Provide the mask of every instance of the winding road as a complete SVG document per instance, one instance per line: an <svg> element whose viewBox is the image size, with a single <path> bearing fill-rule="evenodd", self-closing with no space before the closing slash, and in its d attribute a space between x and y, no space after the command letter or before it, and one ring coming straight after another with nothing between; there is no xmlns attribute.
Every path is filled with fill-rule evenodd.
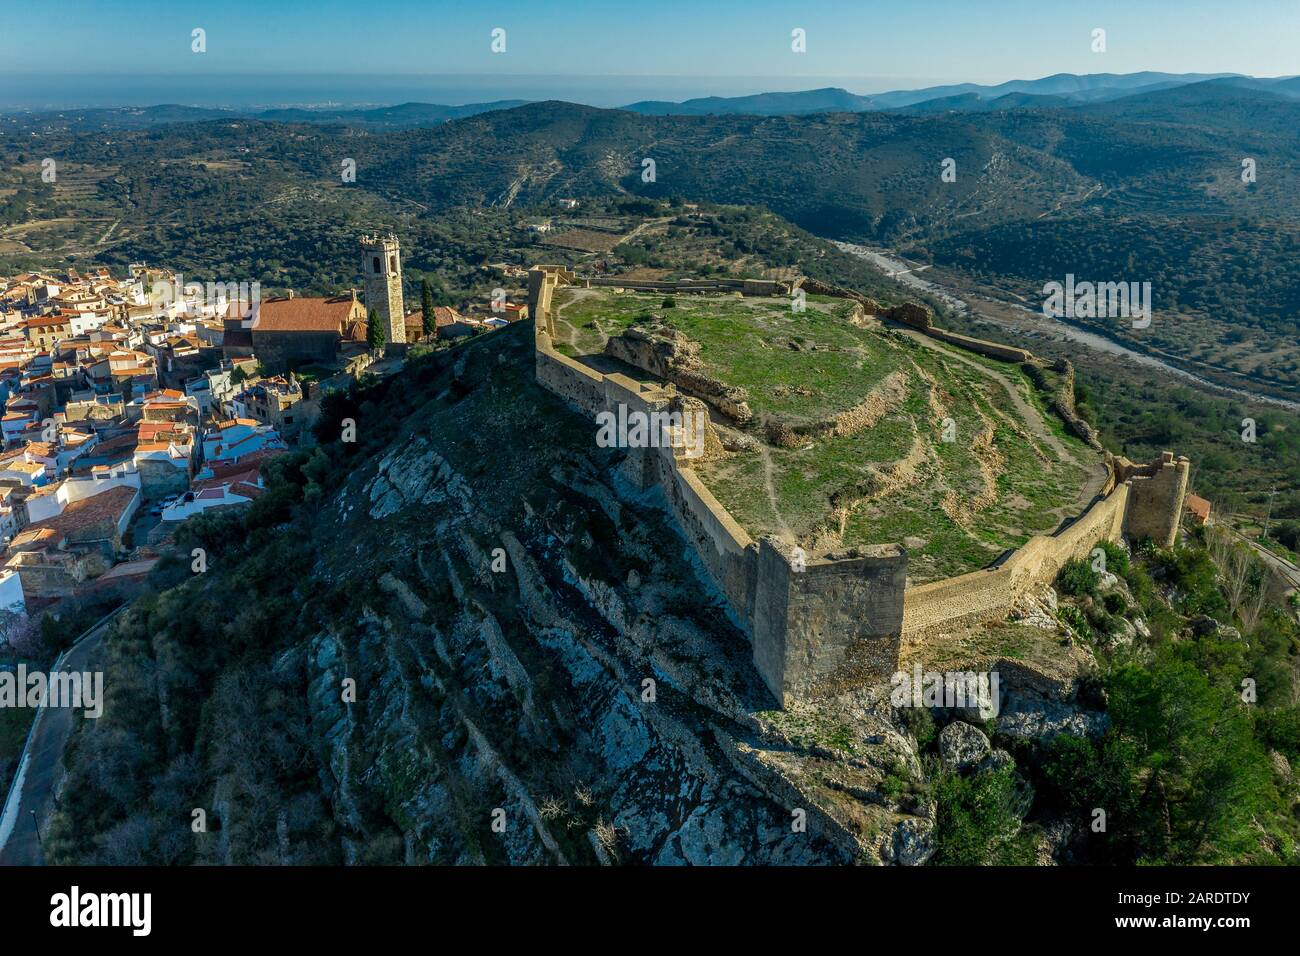
<svg viewBox="0 0 1300 956"><path fill-rule="evenodd" d="M64 751L78 720L85 719L83 710L69 707L49 708L42 706L38 712L0 817L0 866L43 865L43 850L36 826L45 824L56 805L55 790ZM52 671L92 671L102 646L102 640L113 620L123 608L119 607L89 629L57 661Z"/></svg>

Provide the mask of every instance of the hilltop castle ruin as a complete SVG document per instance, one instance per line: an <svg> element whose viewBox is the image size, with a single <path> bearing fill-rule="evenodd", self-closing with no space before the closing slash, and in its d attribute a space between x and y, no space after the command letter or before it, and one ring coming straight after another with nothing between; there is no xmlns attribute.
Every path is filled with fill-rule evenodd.
<svg viewBox="0 0 1300 956"><path fill-rule="evenodd" d="M754 665L780 703L832 694L872 681L886 680L897 670L902 645L926 636L1005 616L1022 596L1052 581L1067 561L1086 557L1100 539L1149 538L1166 549L1176 542L1188 484L1189 461L1166 452L1152 463L1138 464L1107 454L1107 480L1089 507L1051 535L1036 535L988 568L912 587L907 586L908 553L900 544L887 543L812 556L794 555L768 537L753 540L701 481L683 447L631 448L621 468L638 489L659 488L674 519L751 640ZM529 273L529 310L535 321L535 371L537 382L589 417L624 407L647 414L703 410L701 400L679 394L675 386L646 385L620 373L602 373L555 350L552 295L562 285L603 285L666 293L728 292L746 295L787 295L792 287L772 280L713 279L689 282L640 282L618 278L582 278L560 266L535 266ZM934 329L926 309L899 306L881 314L958 347L1010 361L1030 361L1030 352ZM809 291L866 300L845 290L809 283Z"/></svg>

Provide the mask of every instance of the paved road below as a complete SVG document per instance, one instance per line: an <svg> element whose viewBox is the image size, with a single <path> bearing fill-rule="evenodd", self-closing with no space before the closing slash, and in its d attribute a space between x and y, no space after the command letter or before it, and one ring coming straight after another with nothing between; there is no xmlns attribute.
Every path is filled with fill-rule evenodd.
<svg viewBox="0 0 1300 956"><path fill-rule="evenodd" d="M1251 547L1283 583L1283 591L1288 588L1300 590L1300 570L1294 564L1271 551L1254 539L1245 535L1228 525L1220 524L1219 527L1226 527L1236 537Z"/></svg>
<svg viewBox="0 0 1300 956"><path fill-rule="evenodd" d="M16 805L10 807L10 813L0 824L0 837L8 830L8 836L0 847L0 865L41 865L44 861L35 821L43 826L54 808L53 788L64 750L77 721L86 719L82 708L44 708L37 718L37 725L17 772L21 787ZM65 672L94 670L104 636L112 622L111 617L94 628L66 654L58 669Z"/></svg>

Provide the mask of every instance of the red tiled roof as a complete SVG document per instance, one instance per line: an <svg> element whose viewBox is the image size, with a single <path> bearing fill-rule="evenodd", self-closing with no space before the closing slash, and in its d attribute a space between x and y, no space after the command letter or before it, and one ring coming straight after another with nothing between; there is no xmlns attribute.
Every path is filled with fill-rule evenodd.
<svg viewBox="0 0 1300 956"><path fill-rule="evenodd" d="M106 518L118 521L138 492L134 487L120 486L71 503L58 515L29 524L25 530L41 529L69 535L84 526Z"/></svg>
<svg viewBox="0 0 1300 956"><path fill-rule="evenodd" d="M94 456L99 457L117 451L129 451L134 448L137 442L137 434L124 434L101 441L94 450Z"/></svg>
<svg viewBox="0 0 1300 956"><path fill-rule="evenodd" d="M463 320L462 316L454 309L444 306L436 306L433 310L435 321L435 327L447 326ZM422 328L423 322L423 309L411 313L405 317L404 321L406 328Z"/></svg>
<svg viewBox="0 0 1300 956"><path fill-rule="evenodd" d="M353 295L329 297L299 297L267 300L260 303L253 326L253 331L268 332L332 332L341 335L355 303Z"/></svg>
<svg viewBox="0 0 1300 956"><path fill-rule="evenodd" d="M265 489L248 482L238 482L231 485L231 492L240 496L250 498L256 498L264 493Z"/></svg>
<svg viewBox="0 0 1300 956"><path fill-rule="evenodd" d="M130 578L142 577L148 574L158 562L158 558L147 559L125 562L115 566L95 580L98 585L108 581Z"/></svg>
<svg viewBox="0 0 1300 956"><path fill-rule="evenodd" d="M209 466L214 478L204 481L219 480L229 480L249 472L258 473L263 462L267 460L286 453L285 449L262 449L228 461L221 461L213 462Z"/></svg>
<svg viewBox="0 0 1300 956"><path fill-rule="evenodd" d="M9 546L9 551L13 552L26 551L40 551L57 545L64 540L65 534L53 528L44 526L44 522L30 525L15 535Z"/></svg>

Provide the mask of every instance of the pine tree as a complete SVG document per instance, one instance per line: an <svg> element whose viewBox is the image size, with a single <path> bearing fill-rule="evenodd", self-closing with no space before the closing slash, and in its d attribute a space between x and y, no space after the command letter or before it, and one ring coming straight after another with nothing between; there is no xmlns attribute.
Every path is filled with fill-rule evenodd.
<svg viewBox="0 0 1300 956"><path fill-rule="evenodd" d="M380 321L376 310L372 309L369 314L366 338L368 346L373 350L380 350L384 348L386 341L385 331Z"/></svg>
<svg viewBox="0 0 1300 956"><path fill-rule="evenodd" d="M421 297L422 305L422 333L427 338L433 336L436 328L435 323L432 286L427 277L422 279Z"/></svg>

